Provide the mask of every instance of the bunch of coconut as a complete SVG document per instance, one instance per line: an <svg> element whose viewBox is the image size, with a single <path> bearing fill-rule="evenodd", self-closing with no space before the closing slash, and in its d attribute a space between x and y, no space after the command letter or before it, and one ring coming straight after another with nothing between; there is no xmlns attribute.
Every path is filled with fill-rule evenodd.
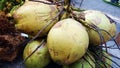
<svg viewBox="0 0 120 68"><path fill-rule="evenodd" d="M103 13L99 11L92 10L88 10L80 12L72 12L69 14L73 16L64 16L64 14L62 14L64 18L61 19L62 7L61 9L56 5L54 1L41 0L37 0L37 2L31 1L27 1L13 13L14 20L16 21L16 25L15 26L16 28L24 33L28 34L29 38L31 39L26 46L24 50L23 56L24 62L26 68L46 68L46 66L50 64L51 61L60 66L60 67L63 66L63 68L95 68L96 66L101 67L99 66L104 67L111 66L111 63L107 63L107 62L103 60L95 61L99 59L95 56L98 56L100 60L101 59L101 55L99 57L99 53L93 51L95 51L95 50L91 48L96 48L97 50L97 46L100 47L113 37L116 33L116 28L115 23L114 23ZM101 54L104 55L106 57L104 53L102 52L101 53L101 48L100 49ZM106 64L102 63L105 62L106 62ZM52 67L47 67L50 68ZM96 63L97 61L97 65Z"/></svg>

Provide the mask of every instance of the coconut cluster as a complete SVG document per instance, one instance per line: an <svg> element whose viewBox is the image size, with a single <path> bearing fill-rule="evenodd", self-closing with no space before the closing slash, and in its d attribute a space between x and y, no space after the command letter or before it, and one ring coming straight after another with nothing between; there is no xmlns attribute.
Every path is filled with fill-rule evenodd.
<svg viewBox="0 0 120 68"><path fill-rule="evenodd" d="M58 0L35 0L31 1L26 1L24 4L14 11L12 15L15 22L15 28L28 35L28 39L32 39L26 44L23 54L24 63L26 68L47 68L50 63L52 62L60 66L63 66L63 68L84 68L82 67L89 68L94 68L99 67L103 68L106 67L110 67L112 61L109 60L104 57L100 57L103 56L107 56L111 60L111 56L104 51L100 47L108 41L113 37L115 36L116 32L116 28L115 23L108 18L105 14L100 11L92 10L79 11L75 11L70 8L69 0L62 1ZM102 62L106 62L106 64L104 63Z"/></svg>

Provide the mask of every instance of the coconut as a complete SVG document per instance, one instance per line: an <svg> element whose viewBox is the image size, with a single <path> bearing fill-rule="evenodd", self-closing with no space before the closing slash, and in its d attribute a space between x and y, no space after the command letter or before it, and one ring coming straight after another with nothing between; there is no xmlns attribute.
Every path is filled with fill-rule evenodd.
<svg viewBox="0 0 120 68"><path fill-rule="evenodd" d="M85 24L89 25L93 25L93 23L96 27L97 25L97 28L104 30L105 30L105 31L100 31L102 35L104 38L104 42L102 44L105 42L106 42L112 38L105 32L106 31L108 32L110 33L112 37L116 34L116 27L114 22L110 21L110 19L103 13L99 11L95 10L87 10L82 12L76 13L77 15L75 16L78 16L80 21L82 21L85 26ZM99 30L96 31L92 29L91 29L88 27L87 26L88 30L89 38L91 46L92 45L100 45L101 43L100 35L99 35L97 31Z"/></svg>
<svg viewBox="0 0 120 68"><path fill-rule="evenodd" d="M27 1L13 13L13 16L16 22L16 25L15 25L17 29L18 29L29 35L33 36L37 34L39 30L40 30L53 19L57 15L58 11L56 7L56 5L50 5L38 2L28 1ZM53 21L51 25L50 25L46 28L45 29L40 35L41 36L45 36L50 29L53 25L54 24L57 22L57 19ZM47 2L49 1L44 1Z"/></svg>
<svg viewBox="0 0 120 68"><path fill-rule="evenodd" d="M69 18L67 19L65 19L60 21L54 25L51 29L48 34L47 40L47 44L50 54L51 57L53 61L59 64L70 64L76 61L80 58L85 54L88 47L89 41L88 35L86 30L83 25L76 21L76 20Z"/></svg>
<svg viewBox="0 0 120 68"><path fill-rule="evenodd" d="M25 65L26 68L43 68L48 65L50 61L50 57L46 44L43 44L39 47L41 48L37 48L39 49L34 53L26 60ZM25 59L38 47L41 43L41 41L37 40L36 40L32 42L27 44L24 50L23 57Z"/></svg>

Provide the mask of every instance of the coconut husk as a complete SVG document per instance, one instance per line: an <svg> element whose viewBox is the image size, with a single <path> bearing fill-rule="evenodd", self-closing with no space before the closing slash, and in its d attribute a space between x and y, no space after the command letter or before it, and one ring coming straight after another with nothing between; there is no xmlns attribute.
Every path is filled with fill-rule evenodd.
<svg viewBox="0 0 120 68"><path fill-rule="evenodd" d="M21 34L14 26L14 24L9 21L5 13L0 11L0 60L8 61L12 61L16 58L18 53L19 53L21 46L18 45L21 44L24 40L25 42L25 38L21 36Z"/></svg>

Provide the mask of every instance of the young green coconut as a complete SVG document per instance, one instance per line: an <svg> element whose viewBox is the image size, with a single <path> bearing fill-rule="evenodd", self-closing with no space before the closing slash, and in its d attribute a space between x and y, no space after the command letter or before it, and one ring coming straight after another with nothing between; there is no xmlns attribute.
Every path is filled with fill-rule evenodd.
<svg viewBox="0 0 120 68"><path fill-rule="evenodd" d="M24 50L23 57L25 61L24 62L26 68L43 68L49 64L50 60L50 56L45 42L41 45L42 41L36 40L34 41L33 41L27 44Z"/></svg>
<svg viewBox="0 0 120 68"><path fill-rule="evenodd" d="M53 61L59 64L70 64L78 60L79 59L85 54L88 47L89 41L88 34L86 30L83 25L76 21L76 20L69 18L67 19L65 19L60 21L54 25L51 29L48 34L47 40L47 44L51 57Z"/></svg>
<svg viewBox="0 0 120 68"><path fill-rule="evenodd" d="M89 38L91 46L92 45L98 45L103 44L109 40L112 38L110 37L113 37L116 33L116 27L114 22L109 19L111 18L108 17L103 13L99 11L95 10L85 10L87 11L79 12L73 12L75 18L80 21L83 25L85 25L88 30Z"/></svg>
<svg viewBox="0 0 120 68"><path fill-rule="evenodd" d="M46 25L50 22L51 22L52 19L57 15L58 11L57 7L55 6L57 5L51 5L39 2L27 1L13 13L13 16L16 22L16 25L15 25L17 29L18 29L29 35L34 36ZM46 28L42 32L40 35L41 36L45 36L50 29L53 25L54 24L56 23L58 19L55 19L52 24L51 24ZM51 2L40 0L47 3L49 3Z"/></svg>

